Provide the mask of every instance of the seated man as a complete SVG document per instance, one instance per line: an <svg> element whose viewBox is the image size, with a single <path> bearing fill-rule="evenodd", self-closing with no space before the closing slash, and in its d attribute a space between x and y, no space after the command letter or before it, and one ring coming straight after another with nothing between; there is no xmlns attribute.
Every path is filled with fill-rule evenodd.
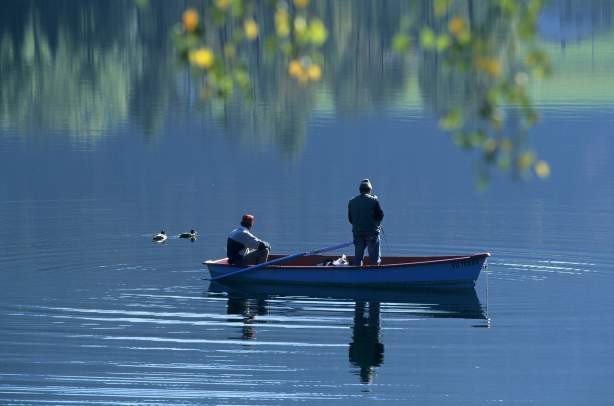
<svg viewBox="0 0 614 406"><path fill-rule="evenodd" d="M240 223L241 227L237 228L231 232L227 240L227 256L230 264L242 266L266 262L271 248L268 243L255 237L250 231L255 219L253 215L245 214Z"/></svg>

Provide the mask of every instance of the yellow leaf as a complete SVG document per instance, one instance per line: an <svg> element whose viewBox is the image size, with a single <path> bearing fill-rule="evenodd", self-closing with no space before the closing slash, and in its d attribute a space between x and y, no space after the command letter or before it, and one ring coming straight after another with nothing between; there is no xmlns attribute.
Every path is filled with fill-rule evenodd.
<svg viewBox="0 0 614 406"><path fill-rule="evenodd" d="M313 81L317 81L320 80L322 72L320 66L316 64L311 64L307 70L308 75L309 79Z"/></svg>
<svg viewBox="0 0 614 406"><path fill-rule="evenodd" d="M466 26L465 21L461 18L457 16L456 16L450 20L448 24L448 28L451 33L456 37L458 38L463 31L465 30Z"/></svg>
<svg viewBox="0 0 614 406"><path fill-rule="evenodd" d="M497 147L497 142L495 139L491 138L490 138L484 143L483 147L484 151L488 153L492 153L496 151Z"/></svg>
<svg viewBox="0 0 614 406"><path fill-rule="evenodd" d="M246 37L251 41L257 38L259 32L259 28L257 23L252 19L246 19L244 23L244 29Z"/></svg>
<svg viewBox="0 0 614 406"><path fill-rule="evenodd" d="M230 5L230 0L215 0L214 2L216 7L222 10L226 10Z"/></svg>
<svg viewBox="0 0 614 406"><path fill-rule="evenodd" d="M541 160L536 163L534 168L537 175L541 178L546 178L550 176L550 171L551 173L550 167L548 163L542 160Z"/></svg>
<svg viewBox="0 0 614 406"><path fill-rule="evenodd" d="M303 73L303 67L300 61L296 59L294 59L289 62L288 68L288 72L292 77L296 78L300 77Z"/></svg>
<svg viewBox="0 0 614 406"><path fill-rule="evenodd" d="M210 68L213 64L215 58L213 53L211 49L207 48L201 48L196 50L189 53L189 60L192 64L202 68L206 69Z"/></svg>
<svg viewBox="0 0 614 406"><path fill-rule="evenodd" d="M194 9L187 9L182 16L182 22L184 27L186 31L191 32L195 30L198 26L199 22L199 16L198 12Z"/></svg>
<svg viewBox="0 0 614 406"><path fill-rule="evenodd" d="M275 14L275 24L276 32L278 36L284 38L288 36L290 32L290 28L288 12L284 8L279 8Z"/></svg>
<svg viewBox="0 0 614 406"><path fill-rule="evenodd" d="M309 5L310 1L311 0L294 0L294 3L296 7L301 8L305 8Z"/></svg>
<svg viewBox="0 0 614 406"><path fill-rule="evenodd" d="M306 32L307 28L307 23L305 18L301 16L297 16L294 21L294 28L297 34L301 36L302 35Z"/></svg>
<svg viewBox="0 0 614 406"><path fill-rule="evenodd" d="M484 71L488 74L493 77L499 77L502 72L502 66L500 62L494 58L490 57L477 57L475 61L476 66L480 69Z"/></svg>
<svg viewBox="0 0 614 406"><path fill-rule="evenodd" d="M528 169L533 163L535 159L535 156L533 152L529 151L527 151L522 154L517 160L517 164L519 168L519 169L524 170Z"/></svg>

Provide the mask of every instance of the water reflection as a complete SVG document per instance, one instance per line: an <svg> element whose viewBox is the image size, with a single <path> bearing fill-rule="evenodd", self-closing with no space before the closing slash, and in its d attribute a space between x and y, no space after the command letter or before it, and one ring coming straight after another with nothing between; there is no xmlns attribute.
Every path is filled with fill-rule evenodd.
<svg viewBox="0 0 614 406"><path fill-rule="evenodd" d="M360 381L364 384L372 382L375 367L379 367L383 363L384 357L384 345L380 341L380 303L376 301L355 301L354 319L352 341L349 347L349 357L350 363L360 368Z"/></svg>
<svg viewBox="0 0 614 406"><path fill-rule="evenodd" d="M339 311L351 306L353 316L351 324L352 334L348 349L348 361L354 367L361 383L366 384L373 382L376 370L383 365L385 347L381 332L381 316L387 312L391 315L409 313L412 317L427 318L449 318L479 320L487 320L482 306L474 289L454 291L441 291L407 290L403 291L356 288L311 287L270 285L228 285L212 282L206 295L213 296L223 295L226 299L227 315L241 315L240 319L232 318L227 321L240 325L241 333L240 338L244 340L257 340L257 327L264 324L280 322L301 322L302 318L316 319L312 312L320 311L325 308L329 311ZM309 311L308 315L301 316L298 310ZM275 318L284 315L283 321Z"/></svg>
<svg viewBox="0 0 614 406"><path fill-rule="evenodd" d="M239 315L243 316L240 320L234 319L230 319L227 321L232 322L241 323L242 334L241 338L247 340L257 338L253 324L255 320L256 316L262 316L268 314L268 310L266 300L262 298L252 298L233 292L229 292L227 303L227 314L232 315Z"/></svg>
<svg viewBox="0 0 614 406"><path fill-rule="evenodd" d="M431 2L313 2L313 6L334 31L324 49L325 73L322 83L315 88L305 89L296 86L284 73L286 69L280 60L263 58L256 50L247 56L254 85L253 103L245 103L242 97L225 102L202 105L198 104L198 84L185 72L174 67L174 52L169 43L169 33L186 5L181 2L151 2L147 8L138 8L136 2L4 1L0 23L3 28L0 35L0 128L18 130L22 135L55 132L93 141L123 123L135 124L148 137L157 136L169 114L188 114L196 110L247 142L273 143L289 154L299 153L305 143L307 123L313 115L362 114L367 111L392 109L415 110L422 105L435 115L443 114L452 105L470 105L476 86L469 86L462 76L451 75L444 63L434 55L420 54L417 49L406 55L395 54L392 50L392 39L406 19L413 24L430 25L433 19ZM540 20L539 32L545 40L561 43L608 40L614 19L614 2L604 1L561 1L548 2ZM550 85L547 94L538 94L541 103L558 94L569 83L570 77ZM567 61L556 60L555 72L564 71ZM259 18L269 10L263 6L255 10ZM484 6L480 3L474 2L477 14ZM578 70L573 77L582 77L584 70Z"/></svg>
<svg viewBox="0 0 614 406"><path fill-rule="evenodd" d="M175 86L169 47L166 40L171 20L181 5L176 2L165 2L163 7L139 9L134 2L102 2L92 1L74 2L60 1L3 2L0 18L0 70L2 77L0 84L0 127L16 130L23 134L57 133L74 137L79 141L96 141L120 124L131 121L140 126L145 134L157 133L168 112Z"/></svg>

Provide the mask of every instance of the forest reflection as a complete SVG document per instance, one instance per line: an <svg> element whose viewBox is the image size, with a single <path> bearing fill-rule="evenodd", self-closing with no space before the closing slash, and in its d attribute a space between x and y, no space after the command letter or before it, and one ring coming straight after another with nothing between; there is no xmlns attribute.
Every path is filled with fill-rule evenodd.
<svg viewBox="0 0 614 406"><path fill-rule="evenodd" d="M434 24L429 2L369 1L326 1L312 3L331 31L329 39L322 50L326 64L322 81L310 87L299 87L286 73L286 67L278 61L267 60L257 49L251 49L247 56L253 85L252 100L248 101L241 95L223 100L201 101L196 90L198 79L175 63L175 52L168 36L189 2L150 1L145 8L132 1L54 1L33 0L4 2L0 19L0 129L13 130L21 134L54 133L69 134L77 139L94 142L118 126L128 123L137 125L148 138L159 135L169 114L181 116L196 111L240 137L253 142L272 143L291 156L301 151L306 135L306 124L314 114L353 114L372 111L425 109L437 118L447 113L451 106L468 106L474 95L475 84L451 73L447 66L434 54L421 53L418 47L403 55L392 51L393 40L406 16L425 25ZM614 2L610 0L589 1L551 1L543 11L539 31L543 39L564 45L570 41L609 35L614 17ZM554 30L551 21L558 21L560 29Z"/></svg>
<svg viewBox="0 0 614 406"><path fill-rule="evenodd" d="M171 49L167 40L169 27L173 18L179 11L181 4L170 2L140 10L133 2L61 1L16 1L3 3L3 11L0 17L0 77L0 128L9 128L28 134L56 132L95 141L109 130L129 120L140 126L146 134L157 135L177 92L170 56Z"/></svg>

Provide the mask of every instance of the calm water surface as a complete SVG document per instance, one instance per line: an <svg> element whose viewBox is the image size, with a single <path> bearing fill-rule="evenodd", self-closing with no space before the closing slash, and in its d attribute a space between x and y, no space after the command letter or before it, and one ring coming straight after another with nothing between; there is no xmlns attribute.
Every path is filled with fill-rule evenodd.
<svg viewBox="0 0 614 406"><path fill-rule="evenodd" d="M457 148L438 129L425 87L417 79L418 60L395 61L379 86L365 87L363 78L382 74L377 64L318 88L300 109L286 101L264 100L248 115L244 107L229 105L225 121L215 106L199 104L185 72L173 66L173 49L167 44L168 32L185 4L160 4L146 12L127 2L113 12L103 5L36 2L11 4L6 18L0 64L2 109L0 121L0 401L2 405L68 404L125 405L305 404L530 405L609 405L612 401L614 322L610 306L614 280L614 72L614 5L608 1L566 2L551 2L540 19L540 35L555 64L556 74L533 91L543 119L531 133L531 142L554 169L548 181L517 182L502 174L483 193L474 189L476 157ZM276 252L296 252L342 242L350 237L345 210L362 177L370 177L385 210L383 255L427 255L490 251L493 255L473 292L447 293L333 289L227 287L210 284L200 261L224 256L225 238L245 211L256 214L255 233L270 242ZM113 24L96 36L76 24L90 6ZM172 236L165 245L152 245L150 236L163 228ZM193 243L173 237L194 227L201 237ZM86 56L101 55L105 63L93 63ZM383 57L375 41L368 50ZM362 2L351 7L362 17Z"/></svg>

